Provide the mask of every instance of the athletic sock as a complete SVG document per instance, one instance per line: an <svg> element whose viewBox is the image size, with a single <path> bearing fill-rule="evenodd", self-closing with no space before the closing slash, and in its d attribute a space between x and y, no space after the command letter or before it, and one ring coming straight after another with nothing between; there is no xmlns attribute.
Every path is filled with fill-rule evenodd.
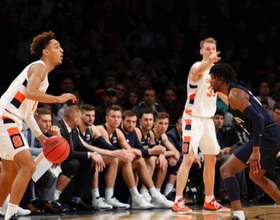
<svg viewBox="0 0 280 220"><path fill-rule="evenodd" d="M239 210L235 211L233 211L233 215L236 216L241 220L245 220L246 218L244 212L245 211Z"/></svg>
<svg viewBox="0 0 280 220"><path fill-rule="evenodd" d="M106 188L105 191L105 199L109 199L112 198L114 193L114 189L112 188Z"/></svg>
<svg viewBox="0 0 280 220"><path fill-rule="evenodd" d="M132 197L135 196L139 196L140 195L136 187L131 187L133 188L129 189L130 193Z"/></svg>
<svg viewBox="0 0 280 220"><path fill-rule="evenodd" d="M92 200L93 198L94 200L100 197L99 190L97 187L96 189L92 189L91 192L92 196Z"/></svg>
<svg viewBox="0 0 280 220"><path fill-rule="evenodd" d="M174 184L167 183L165 187L164 194L166 196L171 192L174 186Z"/></svg>
<svg viewBox="0 0 280 220"><path fill-rule="evenodd" d="M8 207L5 215L5 219L10 219L13 215L17 213L18 205L10 203L9 202Z"/></svg>
<svg viewBox="0 0 280 220"><path fill-rule="evenodd" d="M215 195L211 195L209 196L205 196L205 200L208 204L209 203L213 200L214 196Z"/></svg>

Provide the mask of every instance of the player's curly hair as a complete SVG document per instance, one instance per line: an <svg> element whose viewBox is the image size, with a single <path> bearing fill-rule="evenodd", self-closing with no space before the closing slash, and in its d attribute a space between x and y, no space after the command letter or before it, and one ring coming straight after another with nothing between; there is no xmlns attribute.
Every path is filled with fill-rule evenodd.
<svg viewBox="0 0 280 220"><path fill-rule="evenodd" d="M214 65L210 68L209 74L213 74L214 77L219 79L222 78L223 78L226 83L229 84L235 82L235 71L232 66L226 63L218 63Z"/></svg>
<svg viewBox="0 0 280 220"><path fill-rule="evenodd" d="M47 32L44 32L40 34L33 38L33 40L31 44L30 45L30 50L31 54L32 54L39 57L40 58L42 57L42 53L43 49L45 49L47 45L48 45L50 40L55 39L56 39L55 34L51 31Z"/></svg>

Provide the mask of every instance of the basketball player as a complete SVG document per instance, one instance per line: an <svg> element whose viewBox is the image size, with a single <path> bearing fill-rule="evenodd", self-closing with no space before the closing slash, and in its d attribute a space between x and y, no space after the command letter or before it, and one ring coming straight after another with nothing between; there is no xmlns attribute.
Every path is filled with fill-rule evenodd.
<svg viewBox="0 0 280 220"><path fill-rule="evenodd" d="M280 128L270 114L264 109L259 101L252 94L249 90L233 83L234 71L230 65L221 63L214 66L210 69L211 83L214 90L224 93L228 98L228 102L234 113L243 113L246 118L252 122L252 130L253 134L252 138L246 143L237 148L231 156L220 169L220 172L225 184L225 187L229 196L233 210L234 216L233 220L242 220L246 219L240 201L240 191L238 182L235 175L248 166L250 169L249 177L257 184L276 202L280 205L280 192L276 184L268 178L264 176L267 170L275 168L276 162L276 156L280 147Z"/></svg>
<svg viewBox="0 0 280 220"><path fill-rule="evenodd" d="M24 136L21 132L22 128L22 121L24 120L28 126L37 137L42 144L48 139L40 130L34 118L34 113L38 102L49 103L62 103L70 100L75 101L76 97L72 94L66 93L59 96L55 96L44 93L48 87L48 73L53 70L55 66L62 64L63 56L63 51L53 32L44 32L33 38L30 48L31 54L39 57L40 59L28 65L11 84L7 90L2 96L0 102L0 140L1 144L0 151L0 155L3 165L3 172L0 178L0 207L2 207L7 195L11 192L10 200L4 220L13 219L17 219L17 209L27 185L31 178L36 168L27 142Z"/></svg>
<svg viewBox="0 0 280 220"><path fill-rule="evenodd" d="M219 56L220 52L217 52L216 47L217 43L215 39L211 38L206 38L200 42L200 53L202 56L202 60L193 64L189 72L187 87L187 91L188 97L186 101L185 108L183 115L183 151L184 153L183 160L178 171L177 178L175 202L173 208L173 212L192 212L192 210L185 205L183 198L183 191L186 185L188 178L190 169L196 157L195 157L198 152L198 145L204 157L205 164L203 173L203 177L205 188L205 199L203 207L203 211L229 211L229 209L222 206L215 200L214 193L215 167L217 153L219 153L220 147L217 142L214 123L212 118L216 110L216 100L217 98L210 84L209 70L213 64L217 62L221 59Z"/></svg>

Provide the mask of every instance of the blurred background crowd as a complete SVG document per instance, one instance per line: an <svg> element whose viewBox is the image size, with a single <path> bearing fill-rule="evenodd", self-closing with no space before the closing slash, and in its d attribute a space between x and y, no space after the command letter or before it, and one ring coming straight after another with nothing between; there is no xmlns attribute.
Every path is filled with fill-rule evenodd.
<svg viewBox="0 0 280 220"><path fill-rule="evenodd" d="M33 37L43 31L54 31L64 51L64 57L63 64L54 70L55 74L49 75L50 85L49 92L53 94L59 94L69 86L68 90L76 90L84 102L97 106L104 102L102 93L108 88L120 85L116 92L123 107L131 108L123 105L134 105L127 102L128 93L133 89L136 103L140 101L145 87L152 87L156 89L158 102L163 101L166 87L171 87L175 90L177 103L184 105L187 75L191 65L201 57L199 53L199 42L206 37L214 37L218 43L217 49L221 51L222 62L228 62L235 68L239 83L248 87L257 95L259 91L260 83L266 81L269 87L269 94L277 101L280 88L273 88L275 83L279 85L280 56L279 17L280 2L276 0L244 0L240 1L220 0L95 0L91 1L79 0L0 0L1 58L0 56L2 77L0 84L1 94L20 71L35 58L29 55L29 46ZM66 84L62 89L62 83L65 78L69 78L73 85Z"/></svg>

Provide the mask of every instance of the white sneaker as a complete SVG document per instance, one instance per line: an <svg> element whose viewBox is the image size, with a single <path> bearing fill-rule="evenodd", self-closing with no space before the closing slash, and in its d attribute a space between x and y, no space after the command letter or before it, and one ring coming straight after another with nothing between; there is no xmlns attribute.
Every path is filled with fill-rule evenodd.
<svg viewBox="0 0 280 220"><path fill-rule="evenodd" d="M113 198L107 198L106 197L105 202L115 208L122 209L126 209L130 208L130 205L128 204L123 203L118 201L115 197L111 197Z"/></svg>
<svg viewBox="0 0 280 220"><path fill-rule="evenodd" d="M93 199L92 202L92 206L94 209L103 210L109 210L113 209L113 206L106 203L104 198L100 197L99 198Z"/></svg>
<svg viewBox="0 0 280 220"><path fill-rule="evenodd" d="M154 205L148 202L144 199L142 195L138 195L140 196L133 196L131 199L131 208L134 209L150 209L154 207Z"/></svg>
<svg viewBox="0 0 280 220"><path fill-rule="evenodd" d="M156 196L152 197L151 203L153 204L155 208L172 208L174 203L173 201L167 200L167 199L164 195L160 194L159 194Z"/></svg>
<svg viewBox="0 0 280 220"><path fill-rule="evenodd" d="M145 193L141 194L145 201L149 203L151 203L151 200L152 198L149 193Z"/></svg>
<svg viewBox="0 0 280 220"><path fill-rule="evenodd" d="M32 214L30 213L32 212L28 209L24 209L19 206L18 205L17 214L20 216L24 216Z"/></svg>
<svg viewBox="0 0 280 220"><path fill-rule="evenodd" d="M17 214L17 215L21 216L25 216L31 214L31 211L28 209L24 209L19 206L18 205ZM9 194L6 199L3 205L2 209L2 213L5 215L7 210L10 197L10 194Z"/></svg>

